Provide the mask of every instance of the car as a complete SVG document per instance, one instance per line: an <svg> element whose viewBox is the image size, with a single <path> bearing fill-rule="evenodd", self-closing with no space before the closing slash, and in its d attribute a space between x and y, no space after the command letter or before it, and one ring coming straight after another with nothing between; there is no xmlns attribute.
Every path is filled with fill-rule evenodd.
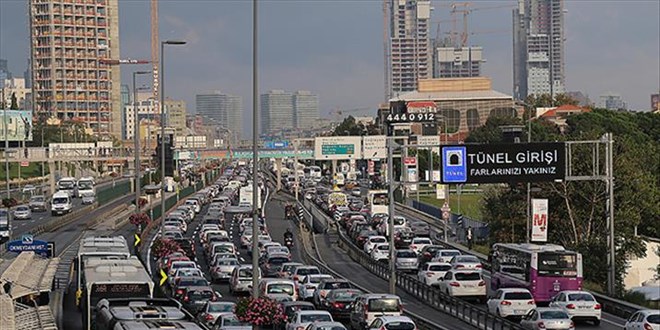
<svg viewBox="0 0 660 330"><path fill-rule="evenodd" d="M408 330L413 330L417 329L416 324L409 317L405 316L382 316L376 318L366 329L385 329Z"/></svg>
<svg viewBox="0 0 660 330"><path fill-rule="evenodd" d="M49 209L48 204L46 197L42 195L37 195L30 197L28 204L28 205L32 212L45 212Z"/></svg>
<svg viewBox="0 0 660 330"><path fill-rule="evenodd" d="M497 290L494 294L493 298L489 299L487 302L488 311L492 314L506 318L514 318L523 317L531 309L536 308L535 302L531 294L527 289L519 288L503 288Z"/></svg>
<svg viewBox="0 0 660 330"><path fill-rule="evenodd" d="M214 291L212 287L208 286L189 286L186 290L182 297L182 306L192 314L196 315L207 302L214 302L222 297L219 292Z"/></svg>
<svg viewBox="0 0 660 330"><path fill-rule="evenodd" d="M471 255L461 255L453 257L449 263L451 264L453 268L458 269L472 269L481 270L483 267L480 260L476 257Z"/></svg>
<svg viewBox="0 0 660 330"><path fill-rule="evenodd" d="M365 293L358 289L334 289L329 291L319 308L324 309L332 315L334 319L347 319L350 315L352 305L358 296L359 296Z"/></svg>
<svg viewBox="0 0 660 330"><path fill-rule="evenodd" d="M395 254L395 265L397 270L408 271L416 271L418 268L418 263L417 254L412 250L406 249L408 250L397 250Z"/></svg>
<svg viewBox="0 0 660 330"><path fill-rule="evenodd" d="M288 278L292 275L291 274L296 267L303 266L303 264L298 262L286 262L288 263L283 263L281 269L280 274L279 272L278 277L284 278Z"/></svg>
<svg viewBox="0 0 660 330"><path fill-rule="evenodd" d="M624 330L660 330L660 310L639 310L631 315L626 322L624 326Z"/></svg>
<svg viewBox="0 0 660 330"><path fill-rule="evenodd" d="M342 324L338 322L329 322L324 321L320 322L315 322L308 325L305 329L306 330L347 330L345 326Z"/></svg>
<svg viewBox="0 0 660 330"><path fill-rule="evenodd" d="M328 293L333 290L342 289L349 289L353 287L350 282L344 279L338 279L330 278L328 279L323 279L318 285L316 290L313 295L312 299L314 304L319 307L324 305L324 301Z"/></svg>
<svg viewBox="0 0 660 330"><path fill-rule="evenodd" d="M413 222L411 221L409 224L411 230L416 237L429 237L431 233L431 230L430 225L424 222L419 221Z"/></svg>
<svg viewBox="0 0 660 330"><path fill-rule="evenodd" d="M213 282L228 281L230 279L234 269L235 268L240 265L237 259L233 258L227 258L223 259L215 259L213 264L210 270L211 275L211 279Z"/></svg>
<svg viewBox="0 0 660 330"><path fill-rule="evenodd" d="M332 316L327 311L313 310L302 310L296 312L286 325L286 330L292 330L305 329L309 324L317 322L333 322Z"/></svg>
<svg viewBox="0 0 660 330"><path fill-rule="evenodd" d="M334 278L330 275L324 274L314 274L312 275L303 276L298 282L298 286L297 289L299 293L299 300L311 300L313 297L315 292L321 281Z"/></svg>
<svg viewBox="0 0 660 330"><path fill-rule="evenodd" d="M437 249L431 259L433 261L450 263L452 259L456 256L460 256L461 255L461 251L453 249Z"/></svg>
<svg viewBox="0 0 660 330"><path fill-rule="evenodd" d="M446 293L451 296L456 297L471 298L475 298L483 302L486 301L487 290L486 283L483 279L480 270L462 270L452 269L447 272L438 285L441 291Z"/></svg>
<svg viewBox="0 0 660 330"><path fill-rule="evenodd" d="M389 243L380 243L382 244L377 244L371 251L371 256L373 260L388 262L390 256L389 255Z"/></svg>
<svg viewBox="0 0 660 330"><path fill-rule="evenodd" d="M321 274L321 273L318 267L314 266L305 265L301 265L294 268L291 272L290 278L297 282L304 276L315 274Z"/></svg>
<svg viewBox="0 0 660 330"><path fill-rule="evenodd" d="M22 194L27 195L32 195L36 192L36 188L34 185L28 184L22 188Z"/></svg>
<svg viewBox="0 0 660 330"><path fill-rule="evenodd" d="M452 268L449 263L435 262L429 262L420 267L418 274L418 280L429 286L437 286L439 283L441 278L445 276L446 272Z"/></svg>
<svg viewBox="0 0 660 330"><path fill-rule="evenodd" d="M601 304L599 304L591 293L583 291L562 291L555 295L549 304L549 307L554 307L562 309L570 316L573 321L589 321L597 326L600 324L601 316Z"/></svg>
<svg viewBox="0 0 660 330"><path fill-rule="evenodd" d="M207 325L208 327L212 327L218 317L222 314L232 314L236 303L224 301L208 301L200 310L199 314L197 315L197 319L199 323Z"/></svg>
<svg viewBox="0 0 660 330"><path fill-rule="evenodd" d="M419 254L423 249L425 247L433 244L430 238L426 237L414 237L409 247L411 249L416 253Z"/></svg>
<svg viewBox="0 0 660 330"><path fill-rule="evenodd" d="M185 277L204 277L204 274L201 269L195 268L178 268L175 272L173 276L168 276L167 280L170 287L172 287L178 278Z"/></svg>
<svg viewBox="0 0 660 330"><path fill-rule="evenodd" d="M81 194L81 203L84 205L88 205L92 204L96 202L96 196L95 192L91 191L89 192L85 192Z"/></svg>
<svg viewBox="0 0 660 330"><path fill-rule="evenodd" d="M370 254L372 249L378 244L385 243L387 243L387 239L383 236L369 236L366 240L366 241L364 245L364 251L368 254Z"/></svg>
<svg viewBox="0 0 660 330"><path fill-rule="evenodd" d="M234 268L231 275L229 287L229 290L232 295L236 295L238 293L243 293L250 292L252 287L252 282L253 270L252 265L243 264ZM261 271L258 269L256 270L260 272L258 278L261 278Z"/></svg>
<svg viewBox="0 0 660 330"><path fill-rule="evenodd" d="M190 276L192 277L181 277L175 280L171 288L172 296L176 299L181 298L185 293L188 287L201 287L209 285L208 281L203 277Z"/></svg>
<svg viewBox="0 0 660 330"><path fill-rule="evenodd" d="M13 212L14 219L18 220L19 219L25 220L30 219L31 219L32 215L32 211L30 210L29 206L25 205L18 205L20 206L16 206Z"/></svg>
<svg viewBox="0 0 660 330"><path fill-rule="evenodd" d="M400 297L396 295L386 294L365 294L357 297L350 312L350 326L354 329L364 329L374 321L377 317L384 316L400 316L403 310L402 302Z"/></svg>
<svg viewBox="0 0 660 330"><path fill-rule="evenodd" d="M523 328L531 330L544 330L548 329L559 330L575 330L574 322L572 321L567 313L561 309L546 307L544 308L535 308L530 310L521 320L520 324Z"/></svg>
<svg viewBox="0 0 660 330"><path fill-rule="evenodd" d="M289 301L287 302L282 302L280 305L287 319L293 319L296 312L303 310L315 310L314 305L309 302L301 301ZM284 325L275 325L275 329L284 329Z"/></svg>
<svg viewBox="0 0 660 330"><path fill-rule="evenodd" d="M220 313L210 329L215 330L251 330L253 329L251 325L247 323L242 322L237 318L235 314L231 313Z"/></svg>

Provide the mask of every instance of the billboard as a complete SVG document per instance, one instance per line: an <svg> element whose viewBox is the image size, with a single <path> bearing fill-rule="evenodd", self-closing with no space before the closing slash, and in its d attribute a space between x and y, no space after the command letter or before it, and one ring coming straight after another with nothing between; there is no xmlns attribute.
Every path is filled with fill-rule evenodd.
<svg viewBox="0 0 660 330"><path fill-rule="evenodd" d="M440 136L436 135L429 135L425 136L418 136L417 139L417 144L420 145L430 145L439 146L437 147L421 147L418 149L422 150L426 150L431 149L433 153L439 154L440 152L439 148L440 142Z"/></svg>
<svg viewBox="0 0 660 330"><path fill-rule="evenodd" d="M565 143L518 143L514 144L480 144L442 147L442 183L498 183L521 182L534 182L564 180L565 176Z"/></svg>
<svg viewBox="0 0 660 330"><path fill-rule="evenodd" d="M362 137L358 136L347 136L341 137L315 137L315 143L314 156L316 160L330 160L353 159L357 159L361 158L362 144Z"/></svg>
<svg viewBox="0 0 660 330"><path fill-rule="evenodd" d="M547 242L548 222L548 199L532 199L532 225L531 242Z"/></svg>
<svg viewBox="0 0 660 330"><path fill-rule="evenodd" d="M384 135L380 136L363 136L363 158L368 159L385 159L387 156L387 148L386 141L387 137Z"/></svg>
<svg viewBox="0 0 660 330"><path fill-rule="evenodd" d="M32 141L33 136L32 131L33 123L32 110L0 110L0 138L5 139L5 114L6 116L7 138L10 141Z"/></svg>

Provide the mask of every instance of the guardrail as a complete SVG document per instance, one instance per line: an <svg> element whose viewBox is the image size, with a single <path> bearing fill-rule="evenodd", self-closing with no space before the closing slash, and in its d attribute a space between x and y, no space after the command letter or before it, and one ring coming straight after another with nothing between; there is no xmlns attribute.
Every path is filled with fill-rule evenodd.
<svg viewBox="0 0 660 330"><path fill-rule="evenodd" d="M626 319L638 310L645 309L645 307L637 305L617 299L598 293L590 291L586 291L592 294L601 305L604 312ZM460 244L451 242L443 242L441 241L437 244L461 251L461 253L474 255L476 257L481 261L484 266L484 269L490 271L491 266L487 256L468 249L464 246ZM438 230L442 231L442 227L437 222L434 218L427 214L403 204L396 203L395 207L405 211L416 215L416 218L427 223L432 227Z"/></svg>

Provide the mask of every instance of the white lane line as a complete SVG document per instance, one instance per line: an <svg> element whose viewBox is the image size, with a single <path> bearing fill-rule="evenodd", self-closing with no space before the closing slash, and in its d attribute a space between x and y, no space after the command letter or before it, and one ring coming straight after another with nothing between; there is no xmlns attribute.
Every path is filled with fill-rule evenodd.
<svg viewBox="0 0 660 330"><path fill-rule="evenodd" d="M241 262L245 262L245 259L241 257L241 259L240 257Z"/></svg>

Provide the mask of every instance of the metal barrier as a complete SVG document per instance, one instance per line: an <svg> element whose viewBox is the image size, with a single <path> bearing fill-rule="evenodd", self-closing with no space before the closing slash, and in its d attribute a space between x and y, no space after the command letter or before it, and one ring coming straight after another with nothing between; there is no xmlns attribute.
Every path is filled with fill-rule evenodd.
<svg viewBox="0 0 660 330"><path fill-rule="evenodd" d="M97 195L96 197L98 205L102 205L111 201L119 197L127 194L132 191L131 186L131 181L123 181L125 182L113 183L112 185L108 185L107 188L97 191Z"/></svg>
<svg viewBox="0 0 660 330"><path fill-rule="evenodd" d="M638 310L645 309L645 307L633 304L598 293L590 291L586 291L592 294L601 305L604 312L626 319ZM484 269L490 271L491 266L487 256L468 249L463 245L451 242L447 243L441 241L436 243L449 248L460 250L462 254L470 254L476 256L484 266ZM403 204L397 203L395 206L399 209L416 215L416 218L423 221L438 230L442 230L442 227L434 220L432 216Z"/></svg>

